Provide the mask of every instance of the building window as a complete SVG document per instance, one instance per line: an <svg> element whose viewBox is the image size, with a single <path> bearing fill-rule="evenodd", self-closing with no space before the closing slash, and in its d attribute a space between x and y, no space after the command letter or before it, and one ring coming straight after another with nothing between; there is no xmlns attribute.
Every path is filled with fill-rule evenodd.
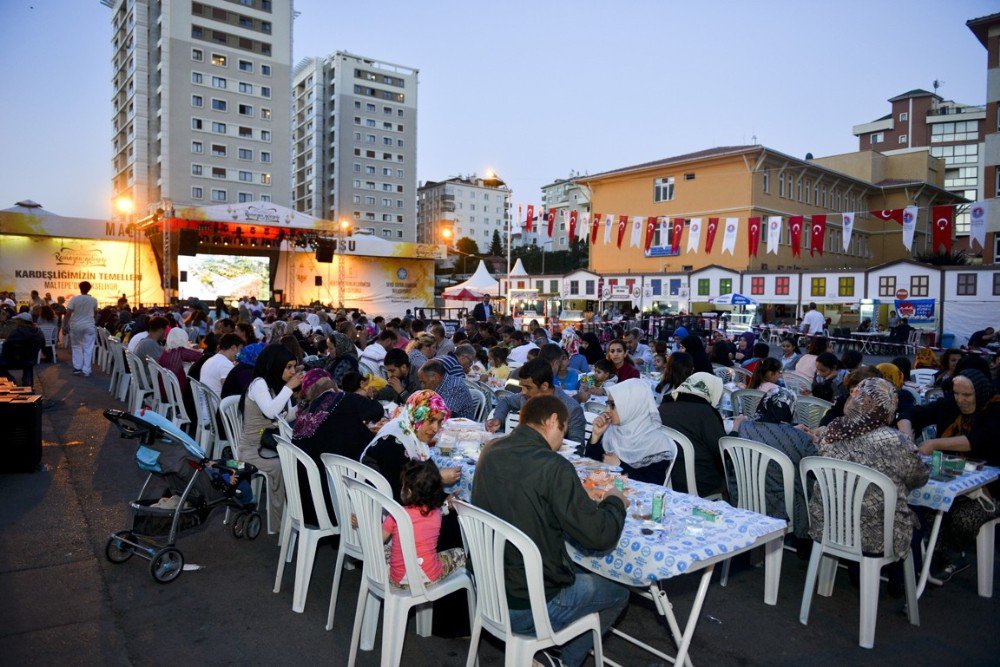
<svg viewBox="0 0 1000 667"><path fill-rule="evenodd" d="M957 295L966 296L975 296L977 293L977 273L959 273L957 276Z"/></svg>
<svg viewBox="0 0 1000 667"><path fill-rule="evenodd" d="M261 74L264 76L271 76L271 67L270 65L262 64L261 67Z"/></svg>
<svg viewBox="0 0 1000 667"><path fill-rule="evenodd" d="M252 84L243 82L238 82L238 92L245 94L253 94L253 88Z"/></svg>
<svg viewBox="0 0 1000 667"><path fill-rule="evenodd" d="M873 146L878 143L882 143L884 140L884 133L872 133L870 137L870 141Z"/></svg>
<svg viewBox="0 0 1000 667"><path fill-rule="evenodd" d="M910 286L910 297L925 297L929 296L929 275L915 275L911 277Z"/></svg>
<svg viewBox="0 0 1000 667"><path fill-rule="evenodd" d="M260 89L260 93L262 97L266 98L270 98L271 96L271 91L270 87L268 87L262 86Z"/></svg>
<svg viewBox="0 0 1000 667"><path fill-rule="evenodd" d="M200 49L192 49L192 55L191 53L192 60L200 62L204 60L203 51Z"/></svg>
<svg viewBox="0 0 1000 667"><path fill-rule="evenodd" d="M901 144L906 144L908 140L908 135L906 134L901 134L898 138L898 143Z"/></svg>
<svg viewBox="0 0 1000 667"><path fill-rule="evenodd" d="M226 78L213 76L212 79L212 86L216 88L222 89L226 89L227 85Z"/></svg>
<svg viewBox="0 0 1000 667"><path fill-rule="evenodd" d="M672 201L674 198L674 177L668 177L666 178L659 178L654 180L654 201L659 202Z"/></svg>
<svg viewBox="0 0 1000 667"><path fill-rule="evenodd" d="M196 153L200 154L203 153L203 143L200 141L192 141L192 153Z"/></svg>
<svg viewBox="0 0 1000 667"><path fill-rule="evenodd" d="M199 108L203 107L203 97L200 95L192 95L192 106Z"/></svg>
<svg viewBox="0 0 1000 667"><path fill-rule="evenodd" d="M225 157L227 156L227 149L226 145L218 144L212 144L211 146L212 156Z"/></svg>
<svg viewBox="0 0 1000 667"><path fill-rule="evenodd" d="M585 287L586 295L595 295L596 284L594 280L585 280Z"/></svg>
<svg viewBox="0 0 1000 667"><path fill-rule="evenodd" d="M731 294L733 290L732 287L732 278L724 278L720 280L720 287L719 291L720 295Z"/></svg>
<svg viewBox="0 0 1000 667"><path fill-rule="evenodd" d="M253 178L252 177L252 173L249 171L239 171L238 177L240 181L245 182L252 182Z"/></svg>
<svg viewBox="0 0 1000 667"><path fill-rule="evenodd" d="M699 296L710 296L710 286L711 282L710 279L698 279L697 290Z"/></svg>
<svg viewBox="0 0 1000 667"><path fill-rule="evenodd" d="M993 273L993 296L1000 296L1000 273Z"/></svg>
<svg viewBox="0 0 1000 667"><path fill-rule="evenodd" d="M816 297L821 297L826 295L826 277L813 277L811 280L811 296Z"/></svg>
<svg viewBox="0 0 1000 667"><path fill-rule="evenodd" d="M192 72L192 84L203 84L203 75L198 72Z"/></svg>
<svg viewBox="0 0 1000 667"><path fill-rule="evenodd" d="M203 188L195 186L191 188L191 195L193 199L203 199Z"/></svg>
<svg viewBox="0 0 1000 667"><path fill-rule="evenodd" d="M790 277L786 276L780 276L775 278L775 294L786 296L790 294Z"/></svg>
<svg viewBox="0 0 1000 667"><path fill-rule="evenodd" d="M238 66L240 71L249 73L253 73L253 63L249 61L243 60L238 60Z"/></svg>
<svg viewBox="0 0 1000 667"><path fill-rule="evenodd" d="M769 171L764 171L762 175L762 188L764 193L769 193Z"/></svg>
<svg viewBox="0 0 1000 667"><path fill-rule="evenodd" d="M192 164L191 173L195 176L201 176L203 173L203 166L199 164Z"/></svg>
<svg viewBox="0 0 1000 667"><path fill-rule="evenodd" d="M261 173L260 177L260 181L262 184L269 185L271 184L271 173Z"/></svg>
<svg viewBox="0 0 1000 667"><path fill-rule="evenodd" d="M253 160L253 150L244 148L238 148L238 159L245 160Z"/></svg>
<svg viewBox="0 0 1000 667"><path fill-rule="evenodd" d="M238 203L248 203L253 201L253 197L252 193L240 192L238 194Z"/></svg>
<svg viewBox="0 0 1000 667"><path fill-rule="evenodd" d="M211 101L213 110L220 111L224 112L227 111L227 101L213 98Z"/></svg>
<svg viewBox="0 0 1000 667"><path fill-rule="evenodd" d="M840 277L838 281L838 296L843 297L853 297L855 293L855 277Z"/></svg>
<svg viewBox="0 0 1000 667"><path fill-rule="evenodd" d="M902 122L907 122L908 120L908 112L901 112L899 115L899 121Z"/></svg>
<svg viewBox="0 0 1000 667"><path fill-rule="evenodd" d="M260 161L264 163L271 163L271 153L266 151L261 151L260 156Z"/></svg>
<svg viewBox="0 0 1000 667"><path fill-rule="evenodd" d="M266 142L270 142L271 138L271 132L268 130L261 130L260 135L260 140Z"/></svg>
<svg viewBox="0 0 1000 667"><path fill-rule="evenodd" d="M763 295L764 293L765 279L762 277L751 277L751 295Z"/></svg>
<svg viewBox="0 0 1000 667"><path fill-rule="evenodd" d="M212 124L212 131L221 134L226 134L226 123L214 122Z"/></svg>
<svg viewBox="0 0 1000 667"><path fill-rule="evenodd" d="M240 115L252 117L253 115L253 108L251 105L239 104L238 107L238 112Z"/></svg>
<svg viewBox="0 0 1000 667"><path fill-rule="evenodd" d="M881 276L879 279L879 297L894 297L896 292L896 276Z"/></svg>
<svg viewBox="0 0 1000 667"><path fill-rule="evenodd" d="M212 167L212 177L215 178L225 179L227 176L227 169L220 167Z"/></svg>
<svg viewBox="0 0 1000 667"><path fill-rule="evenodd" d="M260 118L263 120L271 120L271 110L268 108L263 108L263 106L260 110Z"/></svg>
<svg viewBox="0 0 1000 667"><path fill-rule="evenodd" d="M212 53L212 64L216 66L223 67L227 67L227 57L224 55Z"/></svg>
<svg viewBox="0 0 1000 667"><path fill-rule="evenodd" d="M579 295L579 281L569 281L569 295ZM995 274L999 276L1000 274Z"/></svg>
<svg viewBox="0 0 1000 667"><path fill-rule="evenodd" d="M227 197L226 190L214 189L211 192L211 197L212 201L221 202L225 202Z"/></svg>
<svg viewBox="0 0 1000 667"><path fill-rule="evenodd" d="M192 118L192 130L203 130L203 120L196 118Z"/></svg>

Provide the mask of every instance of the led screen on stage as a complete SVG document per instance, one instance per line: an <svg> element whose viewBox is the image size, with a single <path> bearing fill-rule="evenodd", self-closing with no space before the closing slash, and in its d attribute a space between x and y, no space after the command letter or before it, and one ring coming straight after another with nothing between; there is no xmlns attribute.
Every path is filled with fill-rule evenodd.
<svg viewBox="0 0 1000 667"><path fill-rule="evenodd" d="M242 296L254 296L263 301L270 299L269 278L269 259L265 257L206 254L199 254L194 256L178 255L178 267L181 274L179 289L181 299L192 297L207 301L214 301L216 297L223 297L227 299L236 299Z"/></svg>

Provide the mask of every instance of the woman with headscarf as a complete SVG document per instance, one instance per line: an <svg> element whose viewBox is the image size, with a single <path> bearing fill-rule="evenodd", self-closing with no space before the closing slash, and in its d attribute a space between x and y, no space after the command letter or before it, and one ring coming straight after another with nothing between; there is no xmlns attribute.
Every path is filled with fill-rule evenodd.
<svg viewBox="0 0 1000 667"><path fill-rule="evenodd" d="M928 455L936 451L954 454L967 454L973 458L987 461L990 466L1000 465L1000 447L997 443L997 435L1000 431L1000 398L989 378L976 369L966 369L954 376L952 383L953 420L936 438L925 440L920 446L920 451ZM985 493L975 498L964 496L956 498L944 519L940 554L935 554L935 577L942 576L945 580L969 566L968 560L960 553L973 543L981 526L1000 515L1000 481L995 481L985 488ZM915 422L919 409L914 411Z"/></svg>
<svg viewBox="0 0 1000 667"><path fill-rule="evenodd" d="M799 462L803 457L817 455L817 449L810 436L792 425L793 414L796 396L786 388L774 386L758 404L753 421L739 415L734 421L734 429L739 437L765 444L785 454L795 466L794 485L793 527L795 536L807 540L809 525L805 498L799 474ZM765 487L765 495L767 514L774 517L786 519L783 479L780 469L774 465L767 468ZM731 497L736 498L736 488L731 475L729 492Z"/></svg>
<svg viewBox="0 0 1000 667"><path fill-rule="evenodd" d="M605 354L597 334L591 331L582 334L580 351L585 358L590 367L599 360L605 358Z"/></svg>
<svg viewBox="0 0 1000 667"><path fill-rule="evenodd" d="M903 390L904 382L904 377L903 373L899 367L892 363L885 362L877 365L876 368L883 378L889 382L894 388L897 394L897 410L892 423L896 427L901 420L910 420L912 416L912 412L917 403L910 392Z"/></svg>
<svg viewBox="0 0 1000 667"><path fill-rule="evenodd" d="M327 344L332 343L333 349L328 358L326 368L330 373L334 381L340 384L342 379L345 374L352 371L359 372L359 362L355 346L345 334L335 331L332 335Z"/></svg>
<svg viewBox="0 0 1000 667"><path fill-rule="evenodd" d="M640 379L631 379L616 384L608 389L607 410L595 419L587 454L594 458L603 452L605 462L621 466L623 471L631 479L652 484L661 485L665 483L667 473L677 453L676 443L662 431L662 426L649 384Z"/></svg>
<svg viewBox="0 0 1000 667"><path fill-rule="evenodd" d="M283 337L288 333L288 323L282 320L277 320L271 324L268 332L267 339L269 343L275 343L280 342Z"/></svg>
<svg viewBox="0 0 1000 667"><path fill-rule="evenodd" d="M681 340L681 344L683 351L689 354L693 358L695 372L713 373L712 363L708 356L701 338L694 334L690 334Z"/></svg>
<svg viewBox="0 0 1000 667"><path fill-rule="evenodd" d="M722 340L717 340L712 344L709 358L713 366L717 365L729 368L733 367L734 365L731 355L731 347L728 341Z"/></svg>
<svg viewBox="0 0 1000 667"><path fill-rule="evenodd" d="M253 377L253 371L257 360L262 351L266 347L262 342L242 347L236 358L236 364L227 375L222 387L221 399L234 395L242 395L250 384Z"/></svg>
<svg viewBox="0 0 1000 667"><path fill-rule="evenodd" d="M928 348L918 348L916 354L915 359L914 368L919 369L925 368L930 369L939 369L940 367L937 357L932 349Z"/></svg>
<svg viewBox="0 0 1000 667"><path fill-rule="evenodd" d="M675 329L673 336L673 350L675 351L679 350L682 344L683 339L687 337L689 333L685 326L680 326Z"/></svg>
<svg viewBox="0 0 1000 667"><path fill-rule="evenodd" d="M723 394L723 381L710 372L696 372L664 399L659 408L659 412L662 423L681 432L691 440L695 452L694 463L697 495L702 497L721 492L723 485L722 466L718 440L726 434L721 416L716 408ZM673 490L690 493L694 491L687 488L683 454L678 452L679 458L671 473Z"/></svg>
<svg viewBox="0 0 1000 667"><path fill-rule="evenodd" d="M892 480L897 492L893 530L893 551L902 557L910 549L915 527L919 525L915 514L906 501L912 490L926 484L929 478L929 467L924 463L910 438L890 426L897 409L896 391L888 381L880 378L864 379L853 389L845 407L845 414L818 431L817 451L822 456L859 463L885 474ZM869 488L862 502L861 527L862 551L869 554L884 554L884 503L881 492ZM814 540L821 541L823 532L823 503L817 490L811 494L809 506L811 521L809 532ZM888 575L894 588L902 582L902 561L890 565ZM918 549L913 549L915 558L919 556ZM914 564L919 569L919 561Z"/></svg>
<svg viewBox="0 0 1000 667"><path fill-rule="evenodd" d="M574 327L568 326L562 331L560 344L569 356L569 361L568 368L576 371L579 373L590 373L590 363L584 354L581 353L582 342Z"/></svg>
<svg viewBox="0 0 1000 667"><path fill-rule="evenodd" d="M331 375L324 369L313 369L304 374L301 386L302 399L293 428L293 442L314 460L322 472L321 454L330 453L358 460L373 434L366 424L379 422L384 416L384 410L381 404L360 392L351 393L339 390ZM302 494L303 509L307 523L315 522L315 512L310 494ZM326 474L321 474L325 498L332 517L332 507ZM300 468L300 488L306 488L304 469Z"/></svg>
<svg viewBox="0 0 1000 667"><path fill-rule="evenodd" d="M202 358L202 352L191 348L187 331L179 327L172 328L166 337L165 350L157 360L160 366L171 371L177 378L185 408L192 422L196 422L194 399L188 381L184 366L185 363L192 363Z"/></svg>
<svg viewBox="0 0 1000 667"><path fill-rule="evenodd" d="M747 331L742 333L736 341L736 351L734 355L734 362L744 368L745 361L746 362L753 358L753 348L756 338L752 332Z"/></svg>

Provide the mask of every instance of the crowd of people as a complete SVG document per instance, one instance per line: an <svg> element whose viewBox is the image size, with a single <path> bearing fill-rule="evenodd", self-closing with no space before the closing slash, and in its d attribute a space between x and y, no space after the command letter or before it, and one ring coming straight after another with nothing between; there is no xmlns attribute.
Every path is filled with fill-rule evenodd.
<svg viewBox="0 0 1000 667"><path fill-rule="evenodd" d="M977 354L951 348L937 355L927 349L872 366L854 349L835 352L830 340L820 335L789 337L771 345L746 332L735 339L679 327L652 340L640 329L608 324L600 332L554 331L534 322L517 328L513 319L485 308L449 334L444 321L370 316L360 312L270 308L250 297L232 305L219 298L211 307L192 301L167 308L133 309L124 299L115 307L98 309L86 283L60 312L44 301L20 318L30 327L36 316L70 334L75 374L89 375L93 328L104 327L138 357L154 360L177 376L184 399L194 411L190 379L200 381L221 397L239 396L243 423L238 455L267 473L272 524L280 521L285 492L275 451L262 445L262 438L280 419L292 424L293 442L317 461L327 451L358 460L382 474L413 520L424 574L431 582L465 564L455 513L442 514L446 488L459 480L459 468L436 468L429 455L438 433L448 418L481 418L468 379L498 390L494 409L484 427L498 436L483 450L475 474L471 501L524 530L540 549L549 612L556 629L597 610L606 630L628 602L627 589L571 565L563 542L567 536L589 549L613 548L623 528L628 500L618 489L584 489L570 463L554 451L571 441L581 454L620 467L632 480L670 485L677 491L735 500L737 488L727 484L718 439L730 434L772 446L797 463L805 456L823 455L862 463L890 476L899 492L893 536L897 553L911 549L918 560L926 519L904 502L910 491L926 483L930 470L920 455L943 450L1000 465L1000 449L993 443L1000 421L997 363ZM998 516L996 503L961 498L947 515L935 575L945 579L969 565L965 554L982 523ZM803 556L822 534L822 508L814 497L808 506L800 478L795 479L794 517L786 517L781 477L767 476L767 513L795 521L793 539ZM719 410L726 389L725 368L747 371L731 379L764 393L752 415L737 414L728 427ZM512 626L519 632L533 627L523 574L510 567L507 580ZM833 405L817 428L795 423L795 403L803 393L827 399ZM939 399L918 406L909 389L911 368L932 368ZM865 551L882 552L879 500L869 499L863 524ZM682 452L661 426L677 430L693 444L695 489L689 489ZM586 635L562 647L563 664L581 664L591 643ZM405 572L398 546L388 554L392 581L402 583ZM585 405L596 399L606 404L588 432ZM809 387L791 392L785 381L788 374L808 379ZM389 521L382 527L391 544L397 527ZM307 493L303 499L307 518L316 514ZM401 406L388 417L381 401ZM901 592L901 569L889 582ZM995 499L1000 492L995 482L987 491ZM517 425L508 425L508 415L519 415Z"/></svg>

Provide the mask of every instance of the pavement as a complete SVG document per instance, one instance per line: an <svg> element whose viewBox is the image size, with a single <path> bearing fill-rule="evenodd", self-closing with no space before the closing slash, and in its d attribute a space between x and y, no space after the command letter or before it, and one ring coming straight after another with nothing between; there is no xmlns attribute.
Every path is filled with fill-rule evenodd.
<svg viewBox="0 0 1000 667"><path fill-rule="evenodd" d="M72 664L83 665L290 664L314 659L337 665L346 665L361 569L344 572L334 630L324 631L335 553L331 545L320 546L304 613L291 612L293 568L287 568L280 593L272 593L278 553L276 537L263 534L254 542L234 539L217 511L204 526L178 542L188 564L200 566L167 585L154 584L145 561L135 558L116 566L103 555L109 533L127 527L127 502L137 496L144 478L133 462L134 444L121 440L100 413L106 408L122 406L107 394L108 377L97 371L91 378L71 376L64 349L60 351L61 364L44 366L36 374L36 386L52 404L43 414L44 441L43 470L33 474L0 476L0 662L12 665ZM734 568L726 589L714 577L690 649L692 662L702 665L801 665L805 659L814 664L898 665L996 665L1000 644L997 622L1000 596L987 599L977 597L975 565L941 588L930 586L920 602L921 626L909 626L901 602L881 594L874 650L858 648L859 596L842 569L832 598L815 597L808 627L797 622L807 564L786 550L777 606L763 604L764 571L747 563ZM402 665L464 665L469 639L418 638L411 616ZM635 595L618 627L670 653L675 651L664 621L653 613L651 603ZM689 576L667 581L664 586L678 614L685 618L696 593L697 578ZM660 664L618 637L605 642L607 656L624 665ZM485 637L479 646L482 665L503 664L503 643ZM375 651L359 653L358 665L375 665L380 657L377 642Z"/></svg>

